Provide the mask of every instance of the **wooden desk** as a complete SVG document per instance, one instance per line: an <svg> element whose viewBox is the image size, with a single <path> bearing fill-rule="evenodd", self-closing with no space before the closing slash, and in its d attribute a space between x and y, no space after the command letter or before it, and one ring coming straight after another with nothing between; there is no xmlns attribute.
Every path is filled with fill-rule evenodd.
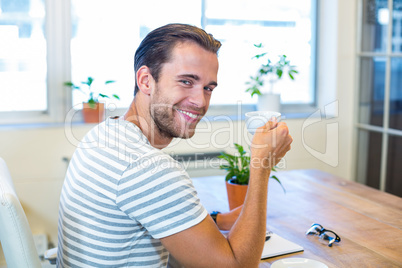
<svg viewBox="0 0 402 268"><path fill-rule="evenodd" d="M260 267L268 267L276 260L289 257L301 257L313 259L320 261L331 267L402 267L402 198L397 197L357 183L343 180L327 173L315 170L296 170L276 172L288 192L284 194L278 183L273 180L269 183L267 224L270 229L281 236L304 247L304 252L291 254L261 261ZM208 211L216 210L229 211L224 178L220 176L215 177L208 177L194 178L193 181L202 202ZM332 248L320 242L318 236L306 236L305 233L312 223L319 223L327 229L334 230L341 238L340 244L334 243Z"/></svg>

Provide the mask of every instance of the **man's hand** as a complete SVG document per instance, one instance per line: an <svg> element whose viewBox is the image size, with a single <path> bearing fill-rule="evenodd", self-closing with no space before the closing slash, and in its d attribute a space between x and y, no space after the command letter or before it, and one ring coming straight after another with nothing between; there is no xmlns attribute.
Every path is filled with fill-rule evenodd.
<svg viewBox="0 0 402 268"><path fill-rule="evenodd" d="M220 230L224 230L226 231L230 230L238 218L240 213L243 206L243 205L240 206L226 213L221 213L217 215L216 222L217 225Z"/></svg>
<svg viewBox="0 0 402 268"><path fill-rule="evenodd" d="M251 153L250 168L263 169L270 171L272 167L278 164L279 162L291 148L291 144L293 140L289 133L286 123L281 122L279 123L275 120L273 121L269 121L263 126L257 129L252 141L251 149Z"/></svg>

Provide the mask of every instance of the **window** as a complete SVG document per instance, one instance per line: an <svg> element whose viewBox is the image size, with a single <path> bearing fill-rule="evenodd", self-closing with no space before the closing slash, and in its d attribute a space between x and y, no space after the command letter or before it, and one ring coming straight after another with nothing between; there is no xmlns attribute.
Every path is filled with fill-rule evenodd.
<svg viewBox="0 0 402 268"><path fill-rule="evenodd" d="M25 111L43 111L47 110L46 62L46 43L44 31L45 23L45 10L43 2L39 0L35 1L25 0L2 0L0 3L0 106L0 112Z"/></svg>
<svg viewBox="0 0 402 268"><path fill-rule="evenodd" d="M57 122L62 122L64 114L72 107L79 109L84 97L77 91L72 91L62 86L65 81L79 82L86 80L89 75L94 78L94 86L102 87L105 80L116 80L114 84L108 85L108 91L119 94L121 101L111 100L118 108L127 108L133 98L134 84L133 60L135 51L144 36L153 29L164 24L175 22L191 24L202 27L224 43L220 55L219 88L214 92L210 107L240 103L245 104L256 104L256 98L252 98L245 91L249 76L254 75L259 63L251 58L259 51L253 50L254 44L262 43L270 58L275 59L282 54L286 54L299 71L295 82L283 81L282 103L287 104L315 104L315 20L316 0L286 0L282 1L266 0L222 0L218 1L206 0L171 0L167 1L159 0L140 1L124 0L114 1L80 0L0 0L1 5L0 22L0 94L7 97L0 99L0 112L13 111L37 111L42 114L48 114Z"/></svg>
<svg viewBox="0 0 402 268"><path fill-rule="evenodd" d="M310 104L314 102L314 48L315 43L313 29L315 25L313 4L311 0L293 1L278 1L272 0L268 1L252 0L245 1L239 0L223 0L219 1L205 0L205 13L203 19L203 25L207 32L213 33L223 44L220 56L219 86L213 98L213 104L233 104L240 100L245 104L255 103L257 98L251 98L249 93L244 93L247 87L245 83L251 75L255 75L260 62L252 59L254 55L266 52L271 61L277 61L280 55L286 54L292 65L296 65L299 72L294 82L284 76L283 81L275 84L275 88L281 92L281 100L283 104ZM260 43L264 46L263 50L259 50L253 46Z"/></svg>
<svg viewBox="0 0 402 268"><path fill-rule="evenodd" d="M368 185L397 195L402 196L402 184L400 177L402 170L400 163L402 148L402 52L401 48L402 36L402 0L361 0L359 5L362 15L359 19L361 32L360 37L361 41L358 51L358 56L360 60L358 71L360 75L359 92L359 112L357 126L358 147L357 172L358 181Z"/></svg>
<svg viewBox="0 0 402 268"><path fill-rule="evenodd" d="M134 91L134 53L140 42L152 29L171 22L174 17L174 22L191 24L200 26L201 10L201 1L171 0L167 1L153 0L143 1L121 0L117 1L79 0L72 0L72 28L71 45L72 79L76 81L84 81L89 76L95 77L94 84L101 87L105 80L116 80L115 84L109 85L110 89L104 90L115 90L119 96L121 100L112 102L118 107L124 108L129 106L132 100ZM83 101L81 92L74 92L73 104L77 105ZM156 10L155 6L160 6ZM96 5L96 13L94 7Z"/></svg>

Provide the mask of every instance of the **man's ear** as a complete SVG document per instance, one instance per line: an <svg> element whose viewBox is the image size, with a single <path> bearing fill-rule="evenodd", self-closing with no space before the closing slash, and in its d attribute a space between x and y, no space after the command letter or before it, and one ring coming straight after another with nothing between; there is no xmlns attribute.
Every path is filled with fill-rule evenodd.
<svg viewBox="0 0 402 268"><path fill-rule="evenodd" d="M142 93L146 95L150 95L152 91L153 83L154 85L154 80L148 67L144 65L145 66L141 66L139 70L137 71L136 76L137 85L139 89Z"/></svg>

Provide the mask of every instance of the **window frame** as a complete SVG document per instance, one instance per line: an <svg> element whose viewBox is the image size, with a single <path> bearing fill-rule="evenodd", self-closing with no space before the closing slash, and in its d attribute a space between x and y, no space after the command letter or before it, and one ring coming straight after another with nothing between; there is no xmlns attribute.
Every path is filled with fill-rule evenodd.
<svg viewBox="0 0 402 268"><path fill-rule="evenodd" d="M64 121L64 115L67 111L69 106L68 103L71 103L71 95L63 87L61 81L66 81L70 75L71 63L70 58L69 47L70 25L71 21L70 17L70 0L60 1L44 0L45 10L45 23L46 45L47 59L46 57L47 69L46 88L48 99L47 97L48 106L46 111L24 111L0 112L1 117L0 125L29 124L59 123Z"/></svg>
<svg viewBox="0 0 402 268"><path fill-rule="evenodd" d="M72 21L71 14L71 0L56 1L48 0L44 0L45 9L46 13L45 18L45 25L47 52L47 81L46 81L48 101L48 107L46 111L31 111L1 112L0 126L9 125L43 124L62 123L69 121L76 122L82 122L82 117L80 112L74 112L74 118L68 118L68 114L72 114L72 95L68 89L63 86L63 81L71 81L71 60L70 47L71 25ZM311 0L311 20L312 34L311 53L312 57L311 66L311 91L313 102L308 104L282 104L282 113L290 117L295 116L297 117L309 115L317 109L318 90L317 85L318 38L317 37L319 15L318 17L319 4L317 0ZM240 108L243 112L256 110L256 104L243 104L239 103L231 105L211 105L208 112L207 116L226 115L233 116L239 120L243 120L237 115ZM205 0L201 0L202 6L201 26L205 28ZM124 113L127 108L119 108L112 112L107 112L107 116L120 115Z"/></svg>
<svg viewBox="0 0 402 268"><path fill-rule="evenodd" d="M360 108L359 103L361 86L360 79L357 79L355 93L355 104L356 110L354 120L354 140L357 141L355 151L356 151L354 159L355 163L355 168L354 173L358 179L361 171L357 168L359 161L358 148L360 131L367 131L367 133L378 133L382 134L381 146L380 167L379 189L382 191L386 191L387 175L388 149L389 137L390 135L400 137L402 137L402 130L394 129L389 126L390 113L391 73L391 60L394 58L402 58L402 53L395 53L392 49L392 43L393 23L391 19L388 24L387 43L386 51L382 52L368 51L363 51L362 47L363 29L362 20L363 16L364 0L359 0L357 6L357 27L356 60L356 77L361 77L361 59L365 58L372 59L379 57L385 58L385 76L383 116L383 126L376 126L369 123L361 123L359 119L360 115ZM388 6L389 14L393 14L393 0L388 0ZM364 185L367 181L358 181Z"/></svg>

